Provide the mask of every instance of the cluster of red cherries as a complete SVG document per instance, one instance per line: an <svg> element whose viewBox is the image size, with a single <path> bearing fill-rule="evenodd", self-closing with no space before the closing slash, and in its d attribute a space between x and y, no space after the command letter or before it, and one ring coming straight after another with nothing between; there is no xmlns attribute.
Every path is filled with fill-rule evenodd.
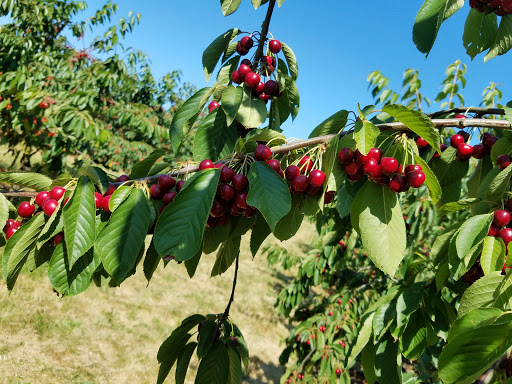
<svg viewBox="0 0 512 384"><path fill-rule="evenodd" d="M479 12L485 12L490 11L494 12L497 16L504 16L512 13L512 0L470 0L469 3L471 8L475 9Z"/></svg>
<svg viewBox="0 0 512 384"><path fill-rule="evenodd" d="M512 205L512 199L509 199L505 204L505 210L498 210L494 212L493 222L490 227L488 232L488 236L495 236L500 238L504 241L505 245L512 241L512 228L505 227L510 223L511 219Z"/></svg>
<svg viewBox="0 0 512 384"><path fill-rule="evenodd" d="M481 143L473 146L466 143L470 140L470 135L461 129L458 133L450 137L450 146L456 149L456 159L463 162L468 161L472 157L478 159L482 159L487 155L489 155L492 147L499 138L489 133L484 133L481 138ZM420 150L426 147L423 143L424 139L419 137L415 140ZM441 151L444 151L448 147L442 143L441 146ZM437 152L434 157L438 156Z"/></svg>
<svg viewBox="0 0 512 384"><path fill-rule="evenodd" d="M233 72L231 76L232 82L236 84L243 84L252 89L254 94L267 103L271 97L279 97L280 93L279 84L274 80L269 79L263 84L261 76L268 77L274 72L277 63L276 58L273 56L264 56L260 62L261 64L260 68L253 72L252 67L252 62L247 59L243 59L238 69ZM237 43L237 52L242 56L247 54L254 44L253 38L249 36L245 36ZM268 48L271 53L275 55L281 51L282 46L280 41L273 39L268 42ZM209 103L208 109L210 113L221 104L215 100Z"/></svg>
<svg viewBox="0 0 512 384"><path fill-rule="evenodd" d="M364 175L368 175L368 179L380 185L385 185L392 191L396 193L408 191L410 187L417 188L423 185L426 177L420 165L414 164L410 164L405 167L402 174L402 167L394 157L382 157L382 151L378 148L371 148L367 155L363 155L358 149L354 151L350 148L342 148L338 154L338 161L343 165L349 181L354 182L358 182Z"/></svg>

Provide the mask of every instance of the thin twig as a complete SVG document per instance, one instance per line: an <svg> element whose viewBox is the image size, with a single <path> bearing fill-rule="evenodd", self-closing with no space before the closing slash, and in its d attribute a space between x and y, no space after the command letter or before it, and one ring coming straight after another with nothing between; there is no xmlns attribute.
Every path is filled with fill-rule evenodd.
<svg viewBox="0 0 512 384"><path fill-rule="evenodd" d="M239 255L237 255L235 263L235 271L233 281L232 289L230 298L226 308L218 324L222 324L229 316L230 307L234 300L235 288L236 288L238 271L239 265Z"/></svg>
<svg viewBox="0 0 512 384"><path fill-rule="evenodd" d="M262 29L261 31L259 43L257 48L252 66L252 71L256 71L258 67L260 59L263 55L263 49L267 34L268 34L269 26L273 10L275 6L276 0L270 0L265 19L262 24Z"/></svg>
<svg viewBox="0 0 512 384"><path fill-rule="evenodd" d="M439 116L454 113L472 113L485 114L500 115L504 115L505 113L504 109L490 108L467 107L459 107L451 109L447 110L439 111L426 115L431 118L435 118Z"/></svg>

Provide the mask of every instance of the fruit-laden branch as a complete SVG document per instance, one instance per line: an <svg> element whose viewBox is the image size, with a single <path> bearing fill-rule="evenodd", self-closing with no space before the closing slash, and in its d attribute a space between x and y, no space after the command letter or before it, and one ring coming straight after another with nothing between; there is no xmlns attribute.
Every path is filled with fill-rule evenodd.
<svg viewBox="0 0 512 384"><path fill-rule="evenodd" d="M512 130L512 126L510 122L506 120L482 119L458 119L453 118L449 119L434 119L430 121L437 127L456 127L460 128L469 127L476 127ZM295 142L281 146L272 148L272 154L280 154L307 147L329 143L337 134L329 134ZM377 124L376 127L381 131L411 131L406 125L400 122ZM199 171L199 166L188 163L180 169L172 172L168 175L174 176L178 176ZM135 181L146 182L155 182L161 175L156 175L129 181L112 183L115 185L127 185L131 184ZM38 193L21 191L19 192L1 192L7 197L35 197ZM504 114L503 109L480 109L483 113L498 114ZM229 162L229 159L216 162L216 164ZM353 131L345 131L341 134L343 135Z"/></svg>
<svg viewBox="0 0 512 384"><path fill-rule="evenodd" d="M273 10L275 6L276 0L270 0L269 3L266 16L263 22L259 41L252 66L252 71L254 71L258 68L259 62L263 54L263 49L267 34L268 34L269 26Z"/></svg>

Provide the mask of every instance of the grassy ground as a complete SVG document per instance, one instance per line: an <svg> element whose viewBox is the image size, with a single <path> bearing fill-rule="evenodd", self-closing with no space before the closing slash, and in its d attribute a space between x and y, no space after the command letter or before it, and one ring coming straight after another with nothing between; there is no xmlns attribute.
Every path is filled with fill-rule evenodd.
<svg viewBox="0 0 512 384"><path fill-rule="evenodd" d="M43 267L32 274L22 273L15 289L9 297L4 285L0 283L0 383L53 383L156 383L158 367L156 360L156 353L160 344L172 331L178 322L192 313L221 313L230 295L233 267L221 277L209 278L215 255L203 255L195 277L189 280L183 265L171 263L165 269L159 268L148 287L141 271L117 289L92 287L86 292L76 297L60 299L54 294ZM251 368L244 380L245 383L278 383L283 370L279 365L278 358L282 348L280 341L287 333L286 327L276 314L273 307L276 295L283 282L267 264L264 256L259 253L253 261L248 248L248 238L244 238L240 262L239 279L231 316L241 329L249 345L251 356ZM296 238L305 244L312 236L312 227L305 224ZM301 252L297 239L286 244L289 251ZM194 372L189 372L188 382L193 382ZM174 382L173 376L167 382Z"/></svg>

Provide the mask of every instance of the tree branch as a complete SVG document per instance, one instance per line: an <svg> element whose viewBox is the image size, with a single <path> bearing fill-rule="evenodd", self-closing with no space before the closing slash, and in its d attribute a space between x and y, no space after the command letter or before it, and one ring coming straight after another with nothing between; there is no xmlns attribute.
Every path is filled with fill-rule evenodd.
<svg viewBox="0 0 512 384"><path fill-rule="evenodd" d="M269 26L273 10L275 6L276 0L270 0L269 3L266 16L264 22L263 20L262 27L259 42L255 55L254 60L252 66L252 71L254 71L258 68L259 62L263 54L263 49L267 34L268 34Z"/></svg>
<svg viewBox="0 0 512 384"><path fill-rule="evenodd" d="M234 295L237 282L237 278L239 265L239 253L236 258L235 265L235 273L234 275L232 289L230 298L226 308L222 316L219 321L219 324L222 324L229 316L230 307L234 300Z"/></svg>
<svg viewBox="0 0 512 384"><path fill-rule="evenodd" d="M459 107L451 109L447 110L439 111L426 115L431 118L435 118L444 115L454 113L477 113L483 115L487 114L500 115L505 115L504 109L488 108L466 107Z"/></svg>

